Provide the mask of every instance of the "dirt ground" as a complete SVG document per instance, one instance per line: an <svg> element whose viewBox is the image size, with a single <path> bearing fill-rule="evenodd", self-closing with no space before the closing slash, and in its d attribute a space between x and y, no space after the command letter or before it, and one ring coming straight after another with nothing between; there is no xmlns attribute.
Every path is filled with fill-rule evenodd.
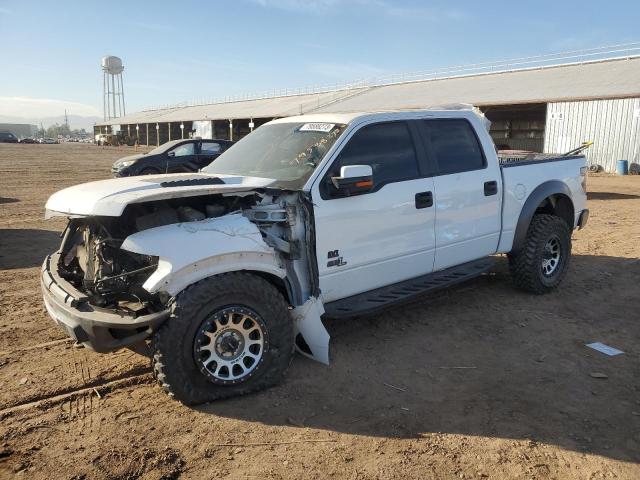
<svg viewBox="0 0 640 480"><path fill-rule="evenodd" d="M110 163L130 150L83 145L0 145L0 478L90 478L375 479L521 478L542 479L639 479L640 471L640 177L590 176L589 181L591 218L586 230L574 232L574 254L567 278L558 292L538 297L519 292L510 284L505 258L499 257L493 273L457 287L423 297L420 301L365 318L325 322L331 335L332 364L326 367L297 355L283 384L264 392L190 409L165 396L153 382L147 360L126 350L104 356L74 347L48 317L42 304L38 277L43 257L58 247L63 220L43 220L43 206L48 196L62 187L108 176ZM598 340L626 352L611 358L584 346Z"/></svg>

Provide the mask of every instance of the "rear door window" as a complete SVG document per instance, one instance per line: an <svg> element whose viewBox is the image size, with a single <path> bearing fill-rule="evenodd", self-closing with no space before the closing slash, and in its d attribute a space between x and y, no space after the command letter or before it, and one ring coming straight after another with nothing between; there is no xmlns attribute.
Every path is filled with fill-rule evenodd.
<svg viewBox="0 0 640 480"><path fill-rule="evenodd" d="M211 142L202 142L201 151L202 154L212 154L219 153L222 149L221 150L221 146L219 143Z"/></svg>
<svg viewBox="0 0 640 480"><path fill-rule="evenodd" d="M463 119L443 119L439 120L424 120L422 124L424 133L430 148L431 153L435 158L439 175L444 175L476 170L485 168L486 163L482 149L474 130L470 123Z"/></svg>

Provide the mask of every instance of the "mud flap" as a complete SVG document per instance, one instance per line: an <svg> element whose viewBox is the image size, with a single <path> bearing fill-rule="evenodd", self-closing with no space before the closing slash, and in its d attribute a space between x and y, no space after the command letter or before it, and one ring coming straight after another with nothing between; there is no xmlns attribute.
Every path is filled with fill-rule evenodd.
<svg viewBox="0 0 640 480"><path fill-rule="evenodd" d="M292 314L294 322L294 331L296 342L296 348L299 353L319 362L329 365L329 343L330 337L321 320L321 316L324 312L324 308L322 303L318 298L312 297L302 305L293 309ZM304 340L300 341L299 336Z"/></svg>

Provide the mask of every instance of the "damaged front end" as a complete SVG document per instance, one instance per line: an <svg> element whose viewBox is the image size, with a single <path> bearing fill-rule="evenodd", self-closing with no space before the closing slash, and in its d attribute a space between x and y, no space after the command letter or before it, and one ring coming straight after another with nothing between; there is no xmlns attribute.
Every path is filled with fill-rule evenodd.
<svg viewBox="0 0 640 480"><path fill-rule="evenodd" d="M289 302L296 333L296 343L301 353L328 364L328 336L320 320L323 310L318 298L317 273L313 248L311 207L300 192L262 190L223 195L211 195L168 199L128 205L120 216L84 216L70 219L59 251L47 258L43 267L42 280L45 304L51 316L77 341L96 351L105 352L127 346L140 345L170 316L169 307L171 299L198 281L233 271L251 272L273 281Z"/></svg>
<svg viewBox="0 0 640 480"><path fill-rule="evenodd" d="M115 218L90 218L70 219L64 235L62 244L59 250L45 259L41 278L45 305L52 318L75 340L96 351L106 352L141 342L151 334L169 315L165 302L159 294L151 295L140 287L157 266L158 258L150 256L134 254L121 249L123 233Z"/></svg>
<svg viewBox="0 0 640 480"><path fill-rule="evenodd" d="M231 209L242 208L244 198L225 199L215 196L200 198L172 199L129 205L120 216L77 216L70 218L59 250L45 259L41 278L45 305L52 318L75 340L96 351L105 352L140 343L158 328L169 315L168 305L171 295L164 291L148 291L143 285L158 268L160 260L158 254L137 253L122 247L127 238L146 233L163 226L179 224L184 225L223 215ZM167 238L166 242L173 251L189 250L189 245L178 245Z"/></svg>
<svg viewBox="0 0 640 480"><path fill-rule="evenodd" d="M157 267L158 257L132 253L120 248L127 234L114 219L99 220L94 218L83 220L70 220L61 248L59 262L57 266L60 277L72 284L77 289L86 293L89 303L97 307L112 309L123 314L136 314L161 309L162 304L157 295L151 295L140 286Z"/></svg>

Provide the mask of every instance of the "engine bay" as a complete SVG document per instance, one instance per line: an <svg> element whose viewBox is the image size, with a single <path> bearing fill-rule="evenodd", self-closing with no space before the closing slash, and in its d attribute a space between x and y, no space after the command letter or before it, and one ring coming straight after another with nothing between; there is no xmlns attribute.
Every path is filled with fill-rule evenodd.
<svg viewBox="0 0 640 480"><path fill-rule="evenodd" d="M256 194L242 196L224 196L219 195L173 199L129 205L120 217L93 216L70 219L62 242L58 271L61 277L68 281L77 289L87 294L92 305L136 314L164 308L167 299L159 295L151 295L141 286L157 266L158 257L129 252L120 248L125 239L132 234L153 228L176 223L191 222L217 217L236 211L241 211L255 205L261 198Z"/></svg>

